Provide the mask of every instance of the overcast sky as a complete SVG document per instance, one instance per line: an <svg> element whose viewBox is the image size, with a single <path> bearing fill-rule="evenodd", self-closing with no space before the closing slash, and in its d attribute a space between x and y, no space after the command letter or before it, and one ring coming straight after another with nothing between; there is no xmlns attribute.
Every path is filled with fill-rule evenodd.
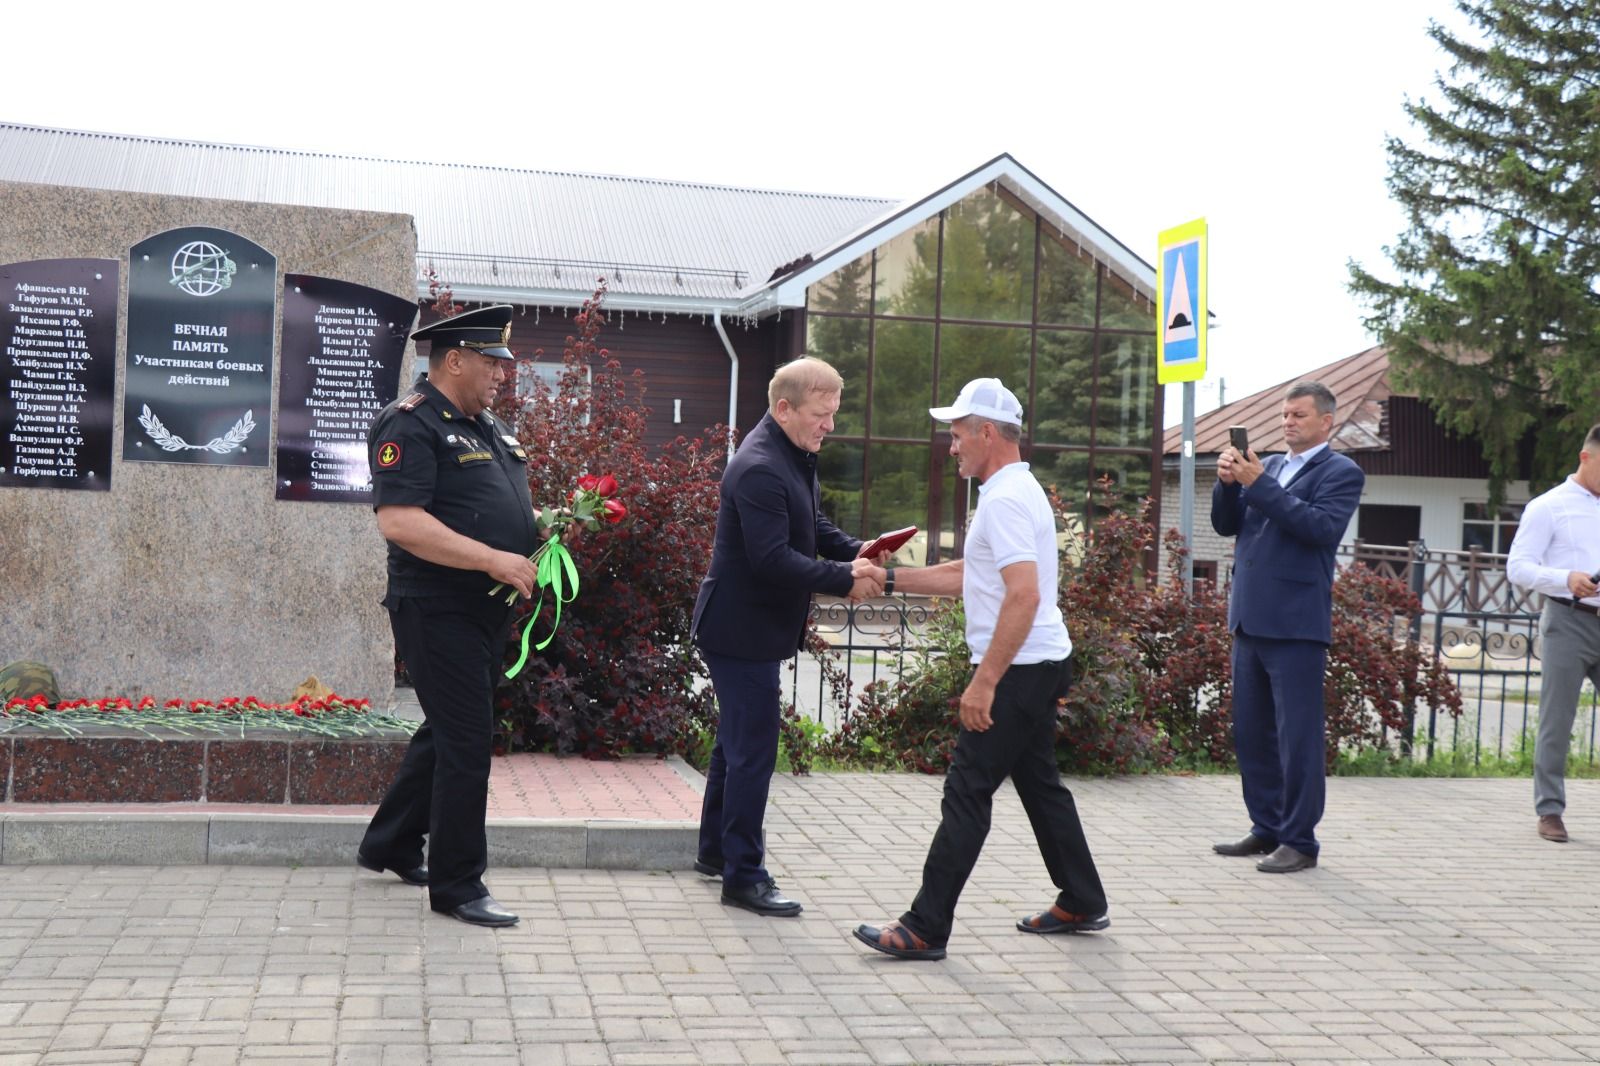
<svg viewBox="0 0 1600 1066"><path fill-rule="evenodd" d="M1368 347L1359 307L1346 291L1348 259L1378 268L1404 222L1386 196L1385 134L1413 136L1401 107L1406 97L1438 99L1432 80L1446 59L1424 32L1430 19L1462 25L1448 0L1352 0L1340 5L1235 0L1201 5L1190 0L925 3L820 0L795 6L740 3L486 3L351 5L323 1L161 6L139 3L15 4L7 11L4 120L49 126L376 156L683 179L712 183L906 198L925 194L1004 150L1152 264L1158 230L1204 215L1210 223L1211 360L1199 408L1215 406L1218 378L1234 399Z"/></svg>

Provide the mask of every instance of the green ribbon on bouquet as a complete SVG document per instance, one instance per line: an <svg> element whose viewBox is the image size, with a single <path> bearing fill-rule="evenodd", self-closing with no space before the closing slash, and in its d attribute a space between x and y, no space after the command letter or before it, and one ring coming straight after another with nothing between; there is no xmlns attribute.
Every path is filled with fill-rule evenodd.
<svg viewBox="0 0 1600 1066"><path fill-rule="evenodd" d="M537 569L536 582L539 588L539 596L523 627L519 657L504 675L509 679L514 678L523 668L529 655L533 624L537 619L547 589L551 592L555 608L555 618L549 635L533 646L533 650L542 650L551 643L559 626L562 606L575 600L580 584L578 572L570 552L561 542L558 534L553 534L537 554Z"/></svg>

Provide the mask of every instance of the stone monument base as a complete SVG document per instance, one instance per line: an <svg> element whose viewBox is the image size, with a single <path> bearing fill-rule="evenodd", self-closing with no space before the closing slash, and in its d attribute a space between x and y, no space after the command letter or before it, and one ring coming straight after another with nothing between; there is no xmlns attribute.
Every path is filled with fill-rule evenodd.
<svg viewBox="0 0 1600 1066"><path fill-rule="evenodd" d="M6 786L0 801L14 803L218 803L324 805L365 805L378 803L401 763L410 735L400 730L355 738L311 738L272 733L240 738L195 737L106 727L74 736L0 736L0 781Z"/></svg>

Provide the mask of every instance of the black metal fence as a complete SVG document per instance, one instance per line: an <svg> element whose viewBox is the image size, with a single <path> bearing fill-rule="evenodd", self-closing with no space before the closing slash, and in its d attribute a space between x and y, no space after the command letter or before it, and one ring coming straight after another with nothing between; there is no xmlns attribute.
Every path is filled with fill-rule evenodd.
<svg viewBox="0 0 1600 1066"><path fill-rule="evenodd" d="M866 684L881 680L892 682L903 671L907 656L919 645L934 608L931 598L903 595L856 604L829 598L819 598L813 603L811 616L820 637L829 645L828 656L832 670L845 675L845 692L836 693L817 655L804 651L791 662L790 697L799 712L834 730Z"/></svg>
<svg viewBox="0 0 1600 1066"><path fill-rule="evenodd" d="M1543 598L1508 581L1504 555L1475 551L1432 551L1420 542L1402 546L1371 545L1357 541L1339 549L1339 565L1366 565L1404 581L1420 599L1423 613L1409 621L1411 637L1430 645L1444 660L1463 697L1464 711L1459 719L1441 718L1432 710L1405 740L1419 758L1430 760L1446 754L1470 758L1476 766L1488 755L1501 760L1533 751L1541 673L1539 619ZM812 616L834 666L849 678L845 692L836 695L817 656L804 652L793 661L789 695L799 711L833 729L867 683L897 678L910 651L918 646L934 608L927 598L901 596L857 605L826 599L814 603ZM1591 765L1597 761L1597 727L1600 723L1600 693L1586 685L1575 730L1574 754Z"/></svg>

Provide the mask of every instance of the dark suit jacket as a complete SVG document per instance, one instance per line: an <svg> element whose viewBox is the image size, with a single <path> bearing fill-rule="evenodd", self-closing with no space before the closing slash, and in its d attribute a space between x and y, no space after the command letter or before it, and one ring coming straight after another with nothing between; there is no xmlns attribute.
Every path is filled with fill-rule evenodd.
<svg viewBox="0 0 1600 1066"><path fill-rule="evenodd" d="M843 533L821 514L815 455L795 446L768 413L742 443L723 474L712 561L694 608L692 633L699 646L716 654L759 661L781 661L794 655L802 643L809 606L814 591L846 596L854 585L849 563L859 551L863 543Z"/></svg>
<svg viewBox="0 0 1600 1066"><path fill-rule="evenodd" d="M1285 487L1278 486L1276 474L1286 460L1281 455L1265 459L1265 472L1247 489L1218 481L1213 485L1211 519L1214 530L1224 536L1237 535L1228 619L1229 630L1259 637L1331 642L1331 592L1336 548L1361 498L1365 475L1352 459L1329 448L1318 453Z"/></svg>

